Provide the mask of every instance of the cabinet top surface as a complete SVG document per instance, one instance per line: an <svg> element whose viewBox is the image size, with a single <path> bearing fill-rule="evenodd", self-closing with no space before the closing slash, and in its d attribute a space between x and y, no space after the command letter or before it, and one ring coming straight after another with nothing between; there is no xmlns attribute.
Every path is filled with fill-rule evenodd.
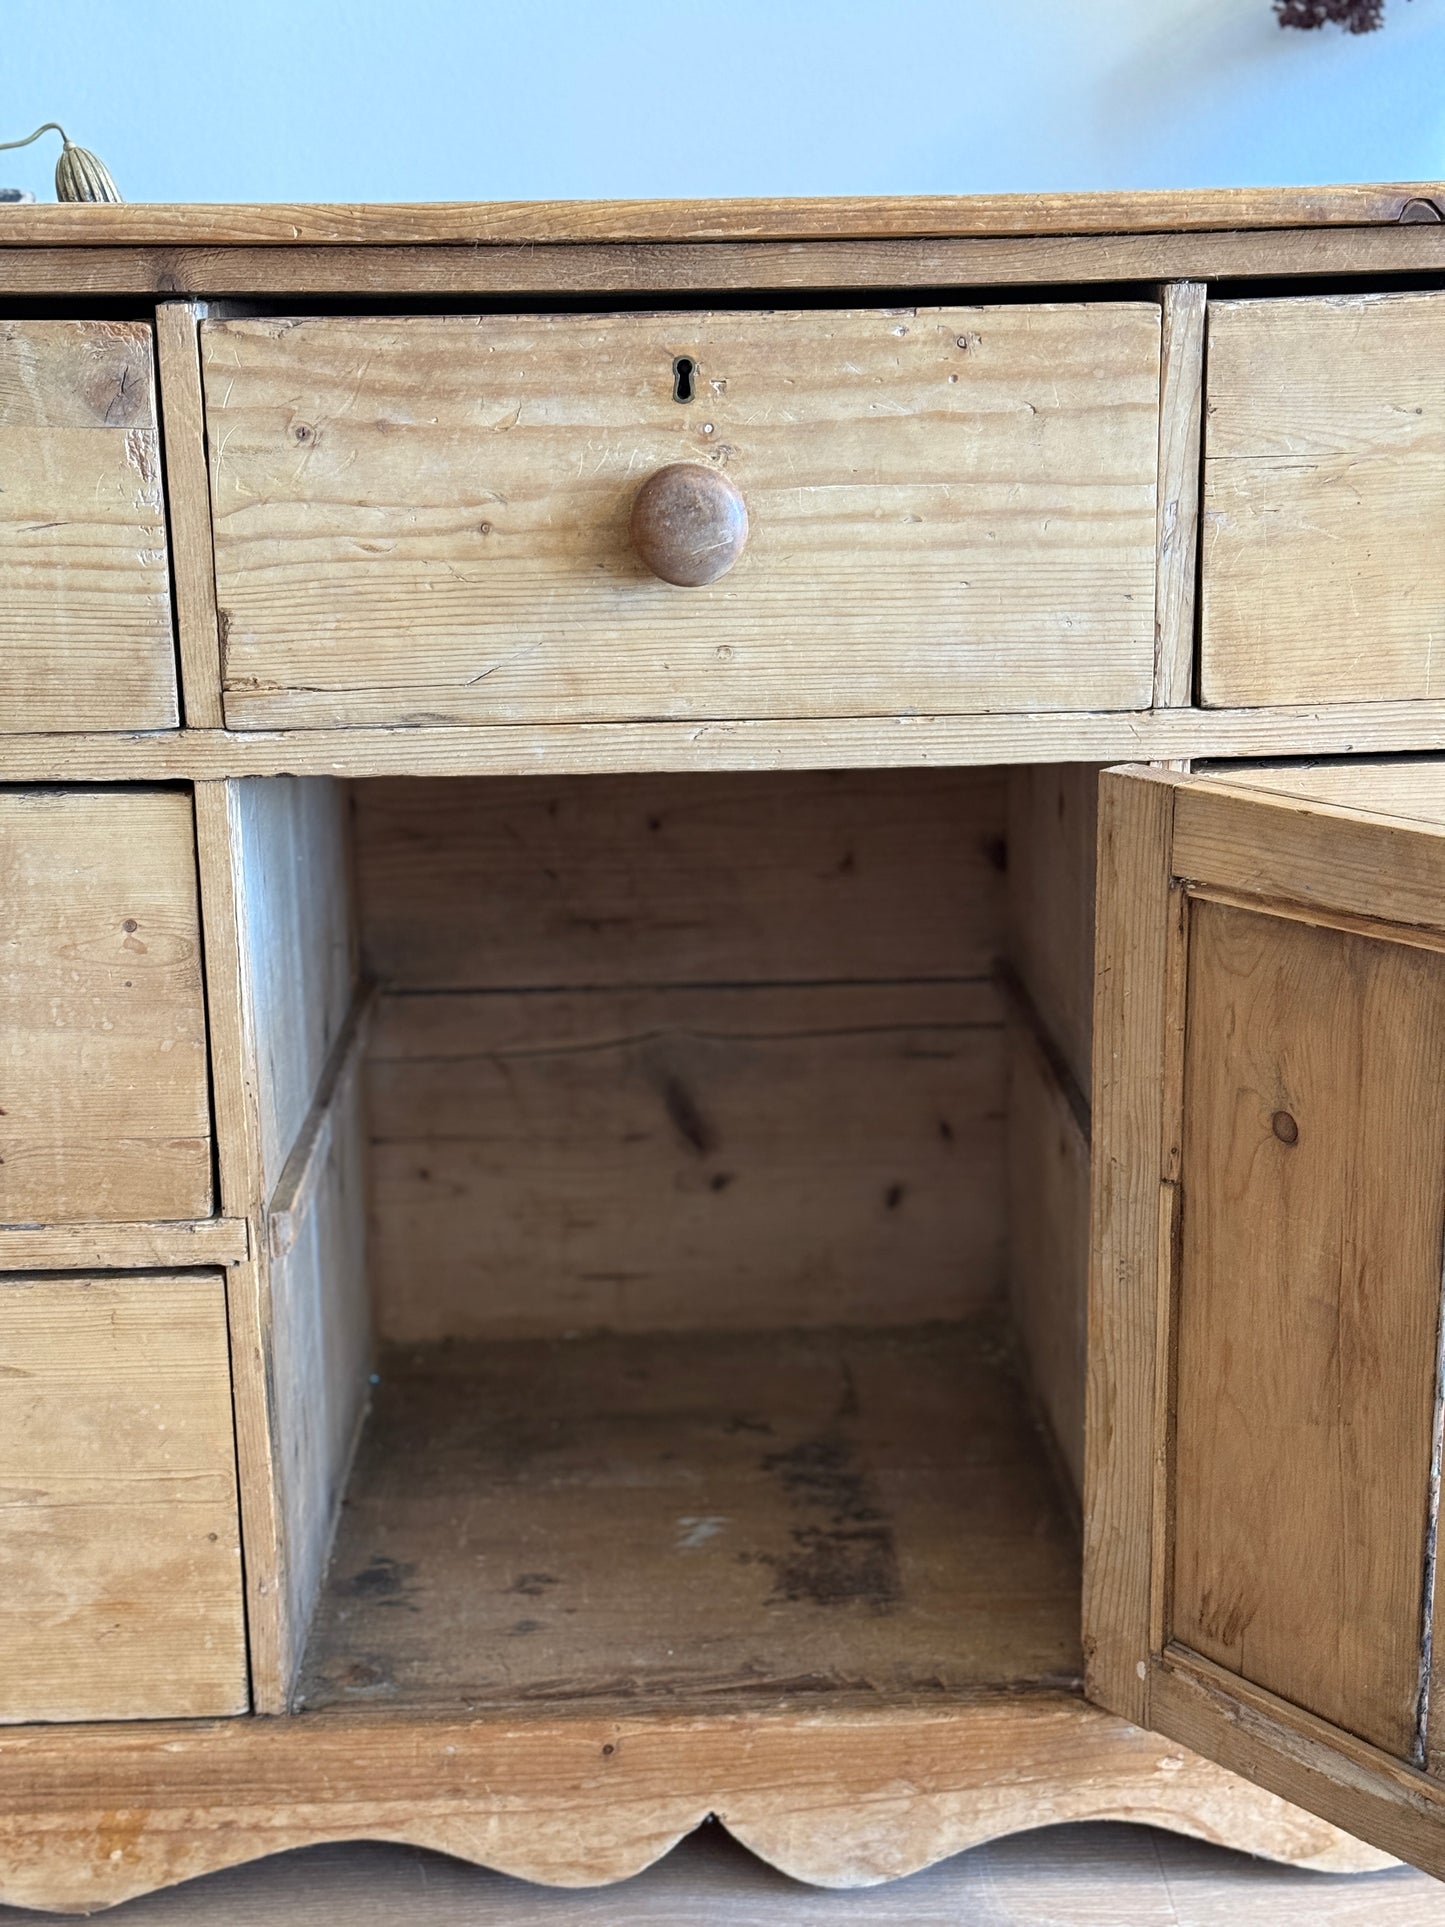
<svg viewBox="0 0 1445 1927"><path fill-rule="evenodd" d="M1060 235L1439 222L1445 215L1445 184L1410 183L1281 188L1223 188L1116 193L650 201L450 202L408 204L37 204L0 208L0 246L117 245L263 246L675 242Z"/></svg>

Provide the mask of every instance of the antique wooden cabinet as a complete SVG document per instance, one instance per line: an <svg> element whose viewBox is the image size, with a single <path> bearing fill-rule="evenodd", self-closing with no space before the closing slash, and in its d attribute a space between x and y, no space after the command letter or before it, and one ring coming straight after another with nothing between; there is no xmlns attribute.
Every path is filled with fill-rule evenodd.
<svg viewBox="0 0 1445 1927"><path fill-rule="evenodd" d="M0 1897L84 1909L273 1849L336 1838L405 1839L563 1885L623 1878L710 1814L780 1868L823 1885L877 1881L1004 1830L1091 1815L1145 1820L1316 1866L1445 1865L1445 1731L1437 1626L1445 1153L1445 195L1424 186L1076 199L429 208L13 208L0 226Z"/></svg>

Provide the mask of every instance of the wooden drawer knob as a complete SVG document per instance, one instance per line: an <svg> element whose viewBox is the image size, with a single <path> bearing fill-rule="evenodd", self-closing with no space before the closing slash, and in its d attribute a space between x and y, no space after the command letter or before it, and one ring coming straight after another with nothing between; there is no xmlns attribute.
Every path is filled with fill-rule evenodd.
<svg viewBox="0 0 1445 1927"><path fill-rule="evenodd" d="M698 463L676 463L655 472L641 485L634 502L630 523L631 540L639 557L658 578L679 586L702 586L716 581L735 565L742 553L748 537L748 512L742 495L726 477L714 469Z"/></svg>

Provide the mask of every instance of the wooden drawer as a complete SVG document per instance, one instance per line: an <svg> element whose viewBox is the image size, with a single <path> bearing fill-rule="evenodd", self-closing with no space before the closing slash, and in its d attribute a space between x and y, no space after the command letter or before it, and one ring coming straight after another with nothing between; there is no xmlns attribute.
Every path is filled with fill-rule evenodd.
<svg viewBox="0 0 1445 1927"><path fill-rule="evenodd" d="M228 723L241 728L1137 708L1151 702L1160 325L1152 304L1095 304L905 311L518 317L417 316L214 322L202 327ZM658 468L686 461L726 475L746 501L751 534L737 566L709 586L678 588L648 572L628 539L637 488Z"/></svg>
<svg viewBox="0 0 1445 1927"><path fill-rule="evenodd" d="M0 1457L0 1721L214 1716L244 1710L248 1700L224 1286L220 1273L0 1279Z"/></svg>
<svg viewBox="0 0 1445 1927"><path fill-rule="evenodd" d="M148 730L177 725L178 711L151 329L142 323L99 321L0 321L0 731Z"/></svg>
<svg viewBox="0 0 1445 1927"><path fill-rule="evenodd" d="M0 897L6 912L0 968L0 1222L11 1224L193 1219L212 1209L211 1139L192 801L187 792L119 788L62 790L0 789Z"/></svg>
<svg viewBox="0 0 1445 1927"><path fill-rule="evenodd" d="M1445 405L1438 374L1445 343L1445 294L1406 293L1219 303L1210 307L1204 505L1201 698L1209 706L1400 700L1439 697L1445 690L1445 558L1438 536L1445 510Z"/></svg>

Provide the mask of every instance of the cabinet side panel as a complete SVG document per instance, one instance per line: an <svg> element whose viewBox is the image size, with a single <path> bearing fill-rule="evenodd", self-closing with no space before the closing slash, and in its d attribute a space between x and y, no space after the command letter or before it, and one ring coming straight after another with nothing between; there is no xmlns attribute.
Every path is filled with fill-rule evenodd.
<svg viewBox="0 0 1445 1927"><path fill-rule="evenodd" d="M237 785L244 928L256 1050L264 1192L269 1199L316 1094L326 1063L350 1012L355 977L347 803L343 786L327 778L250 778Z"/></svg>
<svg viewBox="0 0 1445 1927"><path fill-rule="evenodd" d="M1432 1425L1445 1187L1445 958L1428 951L1207 901L1192 906L1189 970L1174 1472L1173 1638L1246 1679L1403 1759L1417 1748Z"/></svg>
<svg viewBox="0 0 1445 1927"><path fill-rule="evenodd" d="M277 1453L284 1532L287 1621L295 1641L302 1642L324 1577L344 1485L366 1403L370 1357L370 1320L367 1290L365 1178L359 1059L333 1092L313 1153L319 1171L287 1250L271 1258L272 1353L276 1406Z"/></svg>
<svg viewBox="0 0 1445 1927"><path fill-rule="evenodd" d="M1089 1210L1089 1143L1077 1114L1032 1032L1018 1022L1010 1025L1010 1093L1008 1111L1009 1261L1010 1298L1018 1338L1026 1359L1032 1391L1077 1495L1083 1488Z"/></svg>
<svg viewBox="0 0 1445 1927"><path fill-rule="evenodd" d="M1098 769L1091 765L1022 765L1008 774L1008 916L1012 963L1034 1008L1085 1098L1090 1093L1094 984L1094 958Z"/></svg>

